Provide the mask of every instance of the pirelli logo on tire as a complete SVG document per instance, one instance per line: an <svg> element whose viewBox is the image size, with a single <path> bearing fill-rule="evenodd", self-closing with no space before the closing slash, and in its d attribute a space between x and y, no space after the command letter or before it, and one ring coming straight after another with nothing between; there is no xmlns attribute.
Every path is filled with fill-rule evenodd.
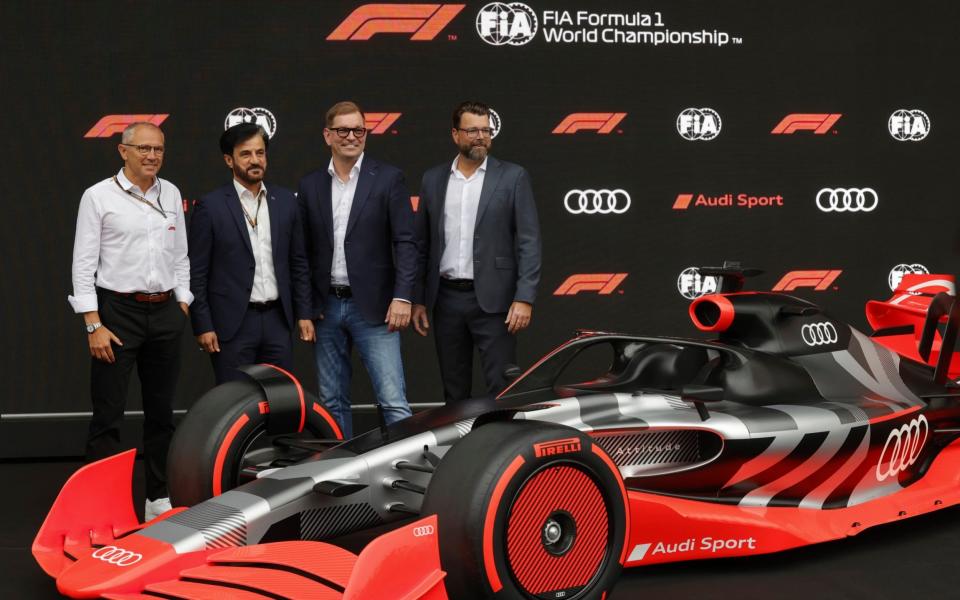
<svg viewBox="0 0 960 600"><path fill-rule="evenodd" d="M539 443L533 445L535 457L540 458L548 456L577 452L581 451L582 447L580 439L575 437Z"/></svg>

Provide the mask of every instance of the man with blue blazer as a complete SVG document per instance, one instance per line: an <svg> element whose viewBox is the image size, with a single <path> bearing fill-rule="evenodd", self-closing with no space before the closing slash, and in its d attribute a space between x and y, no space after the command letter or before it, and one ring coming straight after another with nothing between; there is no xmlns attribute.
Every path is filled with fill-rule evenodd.
<svg viewBox="0 0 960 600"><path fill-rule="evenodd" d="M516 334L530 324L541 268L541 242L538 217L529 175L523 167L489 156L493 135L487 106L478 102L463 102L453 113L452 138L459 151L453 162L445 162L427 171L422 181L417 222L421 248L419 285L412 319L416 331L425 336L429 327L428 309L433 312L434 334L446 403L459 401L471 397L474 346L478 347L488 394L496 395L507 386L505 367L516 364Z"/></svg>
<svg viewBox="0 0 960 600"><path fill-rule="evenodd" d="M292 332L296 324L300 339L314 341L311 307L309 274L297 201L291 191L264 181L267 164L268 134L256 124L242 123L227 129L219 140L226 165L234 173L232 182L204 196L194 208L189 231L190 283L195 298L190 315L194 332L201 349L210 354L217 383L244 378L236 367L248 364L269 363L288 370L292 369Z"/></svg>
<svg viewBox="0 0 960 600"><path fill-rule="evenodd" d="M387 425L411 415L406 398L399 332L409 325L417 268L417 243L410 197L401 170L364 155L367 132L363 111L353 102L339 102L327 112L323 136L333 155L327 167L310 173L301 180L298 193L311 272L313 310L316 332L315 354L321 399L337 420L347 438L353 437L350 395L352 346L356 346L372 382L376 400Z"/></svg>

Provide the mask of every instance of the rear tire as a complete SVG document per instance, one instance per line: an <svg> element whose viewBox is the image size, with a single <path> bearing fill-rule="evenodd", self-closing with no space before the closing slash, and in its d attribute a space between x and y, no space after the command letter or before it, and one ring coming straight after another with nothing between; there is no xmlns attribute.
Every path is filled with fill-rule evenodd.
<svg viewBox="0 0 960 600"><path fill-rule="evenodd" d="M242 483L240 472L246 466L267 464L279 460L294 460L298 457L305 457L308 453L275 446L271 441L279 436L267 435L266 428L269 413L266 409L266 396L258 384L251 380L227 382L214 388L197 400L178 427L172 439L167 462L168 485L171 501L174 506L191 506L231 489ZM334 420L310 393L304 392L305 411L304 431L318 438L331 439L343 439L338 429L333 429Z"/></svg>
<svg viewBox="0 0 960 600"><path fill-rule="evenodd" d="M611 590L622 568L629 519L625 491L618 469L588 435L564 426L518 421L488 423L467 435L444 456L430 483L420 514L438 514L438 533L441 562L448 575L445 581L450 598L475 600L484 598L594 600Z"/></svg>

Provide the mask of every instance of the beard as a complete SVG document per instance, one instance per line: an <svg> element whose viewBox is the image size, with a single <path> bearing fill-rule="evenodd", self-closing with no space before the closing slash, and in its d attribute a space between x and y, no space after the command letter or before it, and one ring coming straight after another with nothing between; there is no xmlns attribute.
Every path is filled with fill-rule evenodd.
<svg viewBox="0 0 960 600"><path fill-rule="evenodd" d="M486 158L489 152L489 145L484 145L473 144L466 146L461 146L460 151L462 155L472 161L481 162Z"/></svg>
<svg viewBox="0 0 960 600"><path fill-rule="evenodd" d="M259 166L260 172L256 175L251 174L250 171L254 169L254 167L249 167L245 170L238 169L234 169L234 174L237 179L249 184L255 184L263 181L265 173L265 169L261 166Z"/></svg>

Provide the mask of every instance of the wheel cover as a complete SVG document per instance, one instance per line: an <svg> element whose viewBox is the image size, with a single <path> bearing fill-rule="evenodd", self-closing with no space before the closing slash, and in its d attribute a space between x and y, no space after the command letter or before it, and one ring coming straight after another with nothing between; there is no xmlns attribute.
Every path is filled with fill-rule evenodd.
<svg viewBox="0 0 960 600"><path fill-rule="evenodd" d="M572 599L579 590L590 583L602 568L610 545L610 526L607 506L600 487L592 477L577 467L566 465L546 467L535 473L523 484L510 510L506 531L507 561L519 587L528 594L539 597L555 598L558 591L566 591L565 597ZM562 544L559 552L548 544L562 534L555 529L558 523L563 524L565 534L573 521L572 544Z"/></svg>

